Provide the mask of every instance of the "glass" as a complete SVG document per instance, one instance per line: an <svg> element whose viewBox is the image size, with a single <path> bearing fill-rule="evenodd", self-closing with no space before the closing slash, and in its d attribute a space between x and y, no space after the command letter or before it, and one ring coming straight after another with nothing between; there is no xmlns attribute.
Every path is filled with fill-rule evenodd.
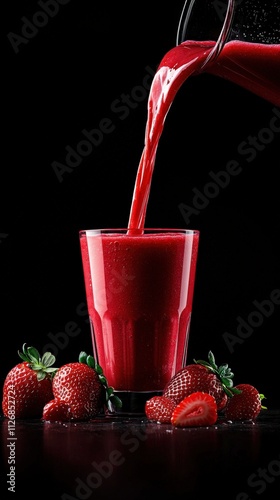
<svg viewBox="0 0 280 500"><path fill-rule="evenodd" d="M202 44L209 47L210 53L200 70L222 77L247 89L275 105L280 107L280 4L279 0L192 0L186 0L180 19L177 34L177 45L185 45Z"/></svg>
<svg viewBox="0 0 280 500"><path fill-rule="evenodd" d="M187 40L201 40L199 41L213 40L217 41L222 31L225 31L224 35L223 43L232 40L239 40L249 42L272 44L277 44L280 40L280 0L186 0L184 5L179 23L177 34L177 45Z"/></svg>
<svg viewBox="0 0 280 500"><path fill-rule="evenodd" d="M135 230L131 233L126 229L113 229L83 230L79 232L88 310L90 319L94 355L103 369L108 381L122 401L123 407L118 412L129 414L143 414L146 400L157 394L161 394L165 386L172 376L186 364L187 351L194 287L199 237L199 231L180 229L150 229Z"/></svg>

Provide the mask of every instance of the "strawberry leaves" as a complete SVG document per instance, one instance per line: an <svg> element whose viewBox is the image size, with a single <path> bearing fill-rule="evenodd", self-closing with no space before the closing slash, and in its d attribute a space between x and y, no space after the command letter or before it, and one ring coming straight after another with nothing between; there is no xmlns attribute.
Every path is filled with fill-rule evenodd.
<svg viewBox="0 0 280 500"><path fill-rule="evenodd" d="M104 374L101 366L96 361L93 356L89 355L83 351L81 351L79 357L79 362L86 364L91 368L95 370L99 377L99 379L105 390L106 402L105 404L110 412L113 412L115 408L122 408L122 402L120 398L114 394L114 388L108 385L108 381Z"/></svg>
<svg viewBox="0 0 280 500"><path fill-rule="evenodd" d="M259 394L260 401L262 402L264 398L265 400L266 398L267 397L263 394ZM261 409L263 410L267 410L267 407L261 404Z"/></svg>
<svg viewBox="0 0 280 500"><path fill-rule="evenodd" d="M209 351L208 356L208 362L203 360L194 360L195 363L206 367L211 372L215 374L220 380L222 384L224 390L227 396L231 397L235 394L239 394L240 390L234 387L233 380L234 374L228 364L222 364L220 367L216 364L214 355L213 355L212 351Z"/></svg>
<svg viewBox="0 0 280 500"><path fill-rule="evenodd" d="M22 352L18 351L18 355L23 361L27 362L29 367L37 373L37 377L38 381L45 379L46 377L53 378L53 377L57 370L57 368L51 366L54 364L56 358L53 354L49 352L45 352L42 357L40 355L37 349L33 347L27 347L26 343L23 345Z"/></svg>

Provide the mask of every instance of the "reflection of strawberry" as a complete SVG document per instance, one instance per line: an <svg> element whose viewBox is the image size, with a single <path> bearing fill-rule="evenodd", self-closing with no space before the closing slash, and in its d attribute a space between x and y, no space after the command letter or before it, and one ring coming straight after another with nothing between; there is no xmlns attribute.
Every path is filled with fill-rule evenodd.
<svg viewBox="0 0 280 500"><path fill-rule="evenodd" d="M226 363L219 367L216 365L213 353L210 351L208 355L208 362L201 360L195 361L195 364L188 365L176 373L165 387L163 395L175 400L177 404L187 396L198 391L208 393L214 397L217 404L218 410L222 410L226 405L229 396L231 396L236 392L233 386L233 373Z"/></svg>
<svg viewBox="0 0 280 500"><path fill-rule="evenodd" d="M71 420L75 421L82 420L88 420L101 413L105 404L110 410L115 406L121 406L121 401L114 394L113 388L108 386L107 381L104 375L101 367L97 364L92 356L88 356L85 352L80 352L79 361L66 364L58 369L53 379L53 392L55 399L45 406L43 413L43 420L50 421L58 420L60 421Z"/></svg>
<svg viewBox="0 0 280 500"><path fill-rule="evenodd" d="M175 401L168 398L164 396L154 396L147 401L146 400L145 408L145 412L146 416L150 421L154 421L160 423L170 423L172 414L174 409L175 409L176 405Z"/></svg>
<svg viewBox="0 0 280 500"><path fill-rule="evenodd" d="M47 352L41 358L38 351L33 347L27 347L24 343L22 352L17 352L23 361L12 368L6 377L3 388L2 407L4 416L10 418L34 418L41 417L43 407L47 402L53 398L52 385L52 377L56 370L52 365L55 361L55 357L51 353Z"/></svg>
<svg viewBox="0 0 280 500"><path fill-rule="evenodd" d="M262 409L266 409L261 402L264 398L264 394L259 394L258 390L253 386L249 384L239 384L234 387L241 392L233 395L229 400L225 409L225 415L226 419L234 421L237 420L252 420L256 419Z"/></svg>
<svg viewBox="0 0 280 500"><path fill-rule="evenodd" d="M176 427L210 426L216 423L218 417L216 399L209 394L198 391L189 395L180 402L175 408L171 417L171 424Z"/></svg>

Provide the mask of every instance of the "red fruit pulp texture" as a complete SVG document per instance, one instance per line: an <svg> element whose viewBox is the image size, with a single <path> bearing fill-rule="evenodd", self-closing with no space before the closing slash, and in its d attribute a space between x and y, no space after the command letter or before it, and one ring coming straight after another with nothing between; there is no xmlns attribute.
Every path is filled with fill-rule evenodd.
<svg viewBox="0 0 280 500"><path fill-rule="evenodd" d="M81 241L89 315L94 326L94 342L98 355L98 360L103 369L109 383L118 391L126 390L137 391L161 391L173 375L181 368L185 361L186 345L186 333L189 327L195 277L195 271L198 242L198 234L170 233L165 234L127 235L108 235L82 236ZM91 282L91 272L94 278Z"/></svg>
<svg viewBox="0 0 280 500"><path fill-rule="evenodd" d="M215 424L218 418L217 407L216 402L214 397L207 393L197 391L184 398L175 408L171 417L171 424L177 427L183 427L208 426Z"/></svg>

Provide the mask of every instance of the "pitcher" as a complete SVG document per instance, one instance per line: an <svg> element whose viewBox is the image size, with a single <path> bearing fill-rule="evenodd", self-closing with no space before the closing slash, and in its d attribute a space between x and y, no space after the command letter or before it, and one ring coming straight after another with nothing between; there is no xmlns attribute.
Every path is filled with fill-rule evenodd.
<svg viewBox="0 0 280 500"><path fill-rule="evenodd" d="M220 76L240 85L280 107L280 0L195 0L186 0L182 11L177 34L177 45L194 41L215 42L213 49L203 67L204 71Z"/></svg>

